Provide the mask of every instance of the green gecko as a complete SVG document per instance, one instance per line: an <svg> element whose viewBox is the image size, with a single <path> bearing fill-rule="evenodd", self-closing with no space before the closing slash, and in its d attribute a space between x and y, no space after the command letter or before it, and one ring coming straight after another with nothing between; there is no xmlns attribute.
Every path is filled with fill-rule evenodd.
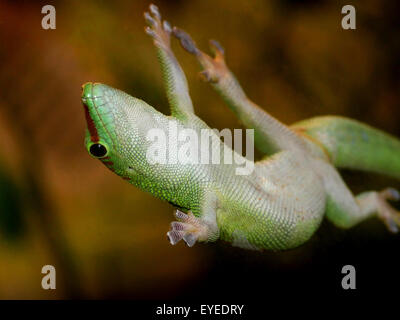
<svg viewBox="0 0 400 320"><path fill-rule="evenodd" d="M362 123L347 118L332 116L318 117L300 122L289 127L274 118L268 113L249 100L225 62L223 48L215 41L210 42L214 58L199 50L188 34L163 20L155 4L144 14L148 25L145 32L152 37L158 54L171 112L170 117L162 114L143 101L111 87L98 83L87 83L83 85L82 99L87 123L85 143L88 152L117 174L137 187L173 204L179 208L175 213L176 218L167 234L172 245L183 239L189 247L198 242L211 242L220 239L242 248L261 250L281 250L293 248L306 242L317 229L325 215L335 225L342 228L349 228L371 217L379 217L392 232L397 232L400 225L400 215L386 200L400 200L400 193L391 188L380 191L370 191L354 196L345 184L336 168L348 168L385 174L400 179L400 140ZM151 143L145 138L151 127L166 130L173 121L180 131L189 128L199 132L210 127L195 115L185 76L170 47L171 35L175 36L186 50L196 58L202 68L203 79L211 84L246 127L254 129L256 147L266 155L263 159L254 163L254 170L248 175L235 175L236 164L151 164L145 155ZM210 138L223 146L219 135L215 134Z"/></svg>

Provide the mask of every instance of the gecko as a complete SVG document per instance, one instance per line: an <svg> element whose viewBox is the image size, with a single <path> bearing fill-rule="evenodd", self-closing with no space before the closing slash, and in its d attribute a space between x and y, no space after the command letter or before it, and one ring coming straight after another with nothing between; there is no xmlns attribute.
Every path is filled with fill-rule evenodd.
<svg viewBox="0 0 400 320"><path fill-rule="evenodd" d="M210 40L211 56L200 50L189 34L163 20L157 7L152 4L144 15L146 23L145 31L153 40L161 69L171 114L164 115L142 100L101 83L89 82L82 85L82 99L87 126L84 144L89 154L102 162L105 166L128 182L160 199L168 201L176 208L173 221L167 234L170 243L174 245L182 240L190 247L199 242L213 242L219 239L240 248L256 250L287 250L301 245L311 238L325 217L338 227L348 229L371 217L380 218L390 232L397 232L400 225L400 213L388 203L400 199L400 193L394 188L387 188L381 191L367 191L355 196L343 180L338 169L345 168L377 173L400 179L400 142L396 137L355 120L339 116L319 116L287 126L250 100L225 62L225 51L216 40ZM173 123L179 132L190 128L197 133L210 127L196 115L189 93L186 77L171 48L172 38L177 39L185 50L195 57L201 68L201 78L214 88L245 127L254 130L254 145L263 155L262 159L254 162L254 170L246 175L235 174L236 164L156 163L149 161L147 152L151 145L147 135L150 129L155 128L165 131ZM227 147L217 133L210 137L213 142Z"/></svg>

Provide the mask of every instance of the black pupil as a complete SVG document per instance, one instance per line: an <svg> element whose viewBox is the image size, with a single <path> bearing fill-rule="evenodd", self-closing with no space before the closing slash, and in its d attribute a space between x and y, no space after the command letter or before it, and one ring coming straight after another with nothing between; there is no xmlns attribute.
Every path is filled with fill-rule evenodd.
<svg viewBox="0 0 400 320"><path fill-rule="evenodd" d="M93 156L98 157L102 157L106 155L107 151L107 149L101 144L94 144L90 146L90 152Z"/></svg>

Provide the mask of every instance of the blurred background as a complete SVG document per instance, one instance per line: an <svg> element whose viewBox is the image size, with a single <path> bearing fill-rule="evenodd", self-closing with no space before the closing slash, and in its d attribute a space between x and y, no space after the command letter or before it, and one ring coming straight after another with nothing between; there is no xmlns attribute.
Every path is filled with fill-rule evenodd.
<svg viewBox="0 0 400 320"><path fill-rule="evenodd" d="M281 253L245 251L220 242L188 248L183 244L172 247L166 239L174 208L129 185L88 155L83 144L85 121L80 99L81 85L88 81L103 82L144 100L162 112L169 113L153 42L145 35L143 13L149 5L147 1L0 1L0 299L116 298L145 299L264 299L269 290L277 294L302 294L309 291L341 294L341 268L346 264L355 265L357 272L357 286L366 292L398 285L400 236L390 234L379 220L372 219L348 231L340 230L325 221L311 241L297 249ZM228 63L251 98L279 119L288 124L317 115L334 114L355 118L400 137L400 99L399 74L400 40L398 24L399 3L387 0L344 1L300 0L241 1L223 0L155 1L166 19L189 32L204 50L210 38L218 39L225 48ZM240 123L207 84L199 82L198 67L175 41L174 50L186 73L197 114L213 128L241 128ZM343 175L354 192L400 186L398 181L377 175L345 171ZM57 272L57 291L41 289L42 265L55 265ZM356 6L357 30L343 30L341 9L346 3ZM56 30L43 30L41 7L50 3L56 7Z"/></svg>

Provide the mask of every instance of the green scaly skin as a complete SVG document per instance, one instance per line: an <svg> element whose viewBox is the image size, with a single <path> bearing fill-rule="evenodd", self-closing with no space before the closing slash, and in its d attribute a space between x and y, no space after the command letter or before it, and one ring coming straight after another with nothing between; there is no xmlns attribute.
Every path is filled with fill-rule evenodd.
<svg viewBox="0 0 400 320"><path fill-rule="evenodd" d="M319 226L324 215L339 227L348 228L372 216L377 216L386 224L390 231L396 232L400 223L400 214L388 205L387 200L398 200L400 196L396 190L389 188L380 192L370 191L354 196L344 183L335 167L342 167L377 172L400 178L400 141L389 135L353 120L337 117L323 117L307 120L287 127L249 100L225 63L223 50L217 42L211 41L214 59L200 51L188 34L163 22L156 6L150 5L150 13L144 13L148 26L146 31L154 40L166 87L168 100L171 107L171 116L165 116L143 101L106 85L97 83L86 83L83 87L82 99L87 122L86 147L90 154L101 161L111 170L137 187L173 204L180 209L175 212L178 221L172 222L168 236L171 243L175 244L182 239L191 247L196 242L221 239L243 248L281 250L296 247L308 240ZM210 128L194 114L185 76L170 47L170 34L178 38L185 49L195 56L203 69L202 76L219 92L230 108L242 121L245 126L255 130L255 146L267 156L254 164L254 169L249 175L238 175L235 170L243 165L224 164L223 143L215 132L211 137L213 148L219 147L221 164L153 164L148 160L147 153L152 143L147 137L150 129L160 128L168 135L169 126L176 126L178 133L186 129L194 129L199 136L202 129ZM249 164L248 160L235 153L236 158ZM173 152L170 144L167 155Z"/></svg>

